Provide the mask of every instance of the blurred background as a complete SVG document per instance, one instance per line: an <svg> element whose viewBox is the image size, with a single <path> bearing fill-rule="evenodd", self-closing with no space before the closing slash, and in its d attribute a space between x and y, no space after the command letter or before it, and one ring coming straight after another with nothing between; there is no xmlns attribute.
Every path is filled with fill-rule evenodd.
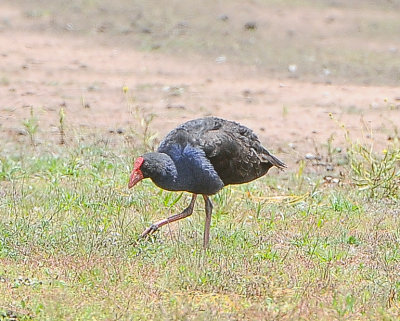
<svg viewBox="0 0 400 321"><path fill-rule="evenodd" d="M265 142L310 149L316 140L324 141L336 132L337 126L328 116L331 112L356 131L366 124L376 131L377 139L385 141L399 119L400 91L396 88L400 81L400 1L328 0L279 1L275 0L232 1L113 1L99 0L45 1L3 0L0 5L1 103L1 130L10 136L23 136L21 122L33 110L40 120L43 133L56 133L60 107L65 110L66 123L81 130L99 129L102 134L126 133L129 127L135 126L133 119L138 111L150 119L161 135L184 120L211 114L240 121L255 129Z"/></svg>
<svg viewBox="0 0 400 321"><path fill-rule="evenodd" d="M294 77L315 81L349 81L362 84L382 84L395 85L399 82L400 66L399 59L400 1L325 0L281 1L274 0L252 1L161 1L157 0L143 1L107 1L103 0L65 1L18 1L3 1L3 6L10 6L19 12L9 16L3 10L2 30L8 29L41 33L49 33L58 36L86 37L110 46L126 46L142 51L155 51L189 60L193 55L210 59L214 58L218 62L227 62L252 66L260 72L272 76L286 76L292 72Z"/></svg>

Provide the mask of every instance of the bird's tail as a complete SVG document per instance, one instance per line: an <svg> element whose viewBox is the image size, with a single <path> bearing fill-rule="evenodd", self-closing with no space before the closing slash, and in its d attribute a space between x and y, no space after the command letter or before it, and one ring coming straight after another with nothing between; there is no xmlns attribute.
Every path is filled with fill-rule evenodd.
<svg viewBox="0 0 400 321"><path fill-rule="evenodd" d="M282 170L286 168L287 168L286 164L284 163L276 157L268 152L267 152L262 155L262 159L263 161L267 161L277 168Z"/></svg>

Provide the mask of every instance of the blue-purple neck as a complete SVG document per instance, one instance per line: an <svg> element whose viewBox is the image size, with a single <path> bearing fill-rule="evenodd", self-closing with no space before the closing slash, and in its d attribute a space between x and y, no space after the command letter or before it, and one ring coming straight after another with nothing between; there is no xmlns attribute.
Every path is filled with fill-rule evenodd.
<svg viewBox="0 0 400 321"><path fill-rule="evenodd" d="M154 170L148 175L156 185L164 189L174 191L186 191L197 194L211 195L217 193L224 185L222 181L209 161L205 156L204 152L189 145L183 148L179 146L174 146L169 150L168 154L164 153L152 153L151 161L159 164L153 164ZM146 158L146 154L143 156Z"/></svg>

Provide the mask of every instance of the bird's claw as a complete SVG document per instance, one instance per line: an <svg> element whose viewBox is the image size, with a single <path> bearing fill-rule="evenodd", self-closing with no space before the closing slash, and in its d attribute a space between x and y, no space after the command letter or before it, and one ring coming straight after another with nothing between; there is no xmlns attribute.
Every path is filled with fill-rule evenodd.
<svg viewBox="0 0 400 321"><path fill-rule="evenodd" d="M141 238L143 238L147 236L147 235L151 235L152 234L158 230L158 226L154 224L153 224L148 228L141 234Z"/></svg>

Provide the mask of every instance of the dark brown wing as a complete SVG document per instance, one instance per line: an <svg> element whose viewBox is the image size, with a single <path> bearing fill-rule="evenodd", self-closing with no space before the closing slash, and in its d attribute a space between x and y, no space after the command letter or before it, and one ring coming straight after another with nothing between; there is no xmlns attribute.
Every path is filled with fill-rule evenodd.
<svg viewBox="0 0 400 321"><path fill-rule="evenodd" d="M248 182L265 175L269 169L273 166L280 168L284 168L285 164L269 153L261 144L257 136L248 128L235 122L221 120L222 126L217 130L211 130L203 135L204 143L203 148L214 167L225 185L230 184L238 184Z"/></svg>
<svg viewBox="0 0 400 321"><path fill-rule="evenodd" d="M186 122L169 133L161 144L158 151L168 153L170 146L178 144L183 147L189 144L203 150L221 179L225 185L232 184L238 184L248 182L264 175L273 166L280 168L286 167L284 163L269 153L261 144L257 136L248 128L238 123L214 117L207 117Z"/></svg>

